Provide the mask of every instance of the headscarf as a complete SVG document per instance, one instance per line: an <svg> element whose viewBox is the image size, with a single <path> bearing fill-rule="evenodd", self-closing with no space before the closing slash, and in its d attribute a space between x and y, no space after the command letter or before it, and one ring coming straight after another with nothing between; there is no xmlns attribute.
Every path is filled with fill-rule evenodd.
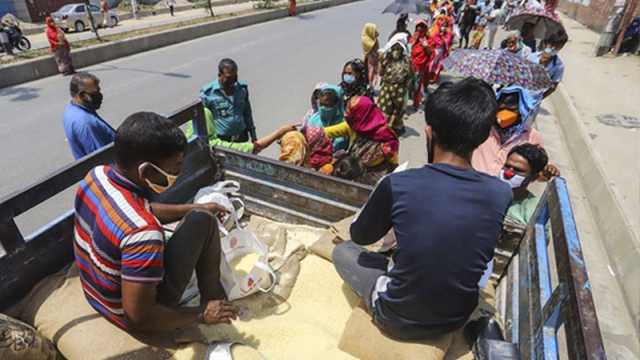
<svg viewBox="0 0 640 360"><path fill-rule="evenodd" d="M281 138L280 143L281 147L279 160L282 161L299 166L303 166L306 162L307 148L307 143L304 135L298 131L289 131Z"/></svg>
<svg viewBox="0 0 640 360"><path fill-rule="evenodd" d="M333 114L323 114L319 108L309 117L306 125L313 127L322 128L338 124L344 120L344 100L343 91L339 86L327 84L323 84L319 90L321 94L326 91L331 91L335 93L336 99L335 110ZM343 149L347 147L348 143L347 139L343 137L340 137L333 140L333 144L334 150Z"/></svg>
<svg viewBox="0 0 640 360"><path fill-rule="evenodd" d="M47 39L49 42L51 51L55 51L59 46L64 45L59 43L59 34L58 29L53 19L48 15L45 19L45 31Z"/></svg>
<svg viewBox="0 0 640 360"><path fill-rule="evenodd" d="M416 29L411 39L411 52L412 64L415 71L419 71L423 70L428 63L432 55L427 53L422 45L423 42L428 40L428 29L429 29L427 21L423 19L416 20ZM426 30L424 34L418 33L417 28L420 25L424 25Z"/></svg>
<svg viewBox="0 0 640 360"><path fill-rule="evenodd" d="M512 138L521 134L525 131L530 128L540 106L542 99L542 93L530 91L523 87L515 85L510 85L499 90L495 96L499 103L501 97L508 94L518 94L518 104L519 122L509 128L503 129L497 129L503 144Z"/></svg>
<svg viewBox="0 0 640 360"><path fill-rule="evenodd" d="M343 69L350 65L353 70L356 79L354 83L350 84L343 81L340 84L340 86L344 92L345 102L349 99L354 96L369 96L368 70L365 66L364 62L360 59L356 58L348 62L344 65Z"/></svg>
<svg viewBox="0 0 640 360"><path fill-rule="evenodd" d="M316 127L325 127L337 124L344 120L344 104L343 91L338 85L323 84L319 89L321 94L327 91L331 91L335 93L336 97L335 114L331 114L331 116L327 116L326 114L321 114L318 108L314 113L308 120L308 125Z"/></svg>
<svg viewBox="0 0 640 360"><path fill-rule="evenodd" d="M405 55L408 54L408 35L405 33L398 33L393 36L381 50L382 53L388 53L394 45L398 44L402 46Z"/></svg>
<svg viewBox="0 0 640 360"><path fill-rule="evenodd" d="M397 136L389 127L386 118L382 112L373 102L370 98L362 96L353 98L350 102L350 107L345 115L345 118L348 124L358 135L382 144L383 151L388 158L392 157L396 155L399 149L399 142Z"/></svg>
<svg viewBox="0 0 640 360"><path fill-rule="evenodd" d="M372 23L366 23L362 31L361 38L363 51L365 59L374 47L377 41L378 34L376 25Z"/></svg>
<svg viewBox="0 0 640 360"><path fill-rule="evenodd" d="M308 161L310 166L315 169L319 169L325 165L331 163L333 156L333 148L331 140L325 135L324 129L315 127L305 127L305 138L308 145L309 155Z"/></svg>

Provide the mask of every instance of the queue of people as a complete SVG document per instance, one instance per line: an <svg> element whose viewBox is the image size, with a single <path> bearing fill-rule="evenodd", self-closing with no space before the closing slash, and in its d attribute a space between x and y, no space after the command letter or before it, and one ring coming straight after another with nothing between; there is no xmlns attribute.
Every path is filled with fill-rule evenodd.
<svg viewBox="0 0 640 360"><path fill-rule="evenodd" d="M505 216L527 225L538 200L527 188L535 181L548 181L560 172L549 160L540 133L532 126L544 97L549 95L562 78L563 66L557 53L568 40L562 34L543 40L541 52L524 53L525 43L519 35L511 34L503 43L505 49L543 64L556 85L543 93L515 85L498 86L474 78L439 83L440 64L453 45L454 6L445 1L443 10L432 24L418 20L414 34L408 34L405 17L400 17L387 43L380 47L377 26L366 23L361 34L363 57L346 62L339 74L340 84L318 83L311 92L310 108L298 124L285 125L269 135L259 138L252 111L248 84L240 80L238 63L228 58L219 61L217 78L200 90L210 145L257 153L280 140L280 161L376 186L350 227L351 240L338 245L331 254L337 272L364 302L375 324L387 335L404 340L420 340L462 328L478 303L480 280L490 267ZM74 249L86 298L94 309L115 325L128 331L170 330L196 323L215 324L228 323L237 317L219 282L220 238L214 215L227 211L216 203L170 205L150 202L150 194L164 192L175 183L184 157L187 141L194 129L183 131L166 118L154 113L134 113L115 131L98 114L102 100L99 78L87 73L78 73L70 81L71 102L64 111L64 130L76 160L114 141L115 163L93 169L81 183L77 193ZM404 112L410 98L414 107L424 110L428 164L421 168L392 173L399 164ZM176 305L193 272L197 274L202 306L186 311ZM378 241L392 231L396 243L388 253L371 252L362 247ZM180 239L166 243L162 223L182 221L172 237ZM427 86L436 83L436 89L422 102Z"/></svg>

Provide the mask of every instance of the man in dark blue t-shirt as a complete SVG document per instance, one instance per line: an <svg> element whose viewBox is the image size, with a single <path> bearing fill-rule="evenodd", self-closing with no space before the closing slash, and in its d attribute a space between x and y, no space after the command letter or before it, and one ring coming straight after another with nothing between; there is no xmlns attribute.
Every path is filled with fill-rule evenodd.
<svg viewBox="0 0 640 360"><path fill-rule="evenodd" d="M512 193L508 185L497 178L475 171L471 165L471 156L475 148L485 141L496 118L497 106L494 93L490 86L479 80L469 78L456 83L445 83L428 98L425 111L429 164L425 167L392 174L382 179L351 226L351 241L338 245L332 255L338 273L366 303L377 325L388 335L405 340L417 340L439 335L462 327L478 303L479 288L478 283L492 257L506 211L512 198ZM390 229L394 230L398 245L390 259L381 254L369 252L360 246L374 243L383 237Z"/></svg>

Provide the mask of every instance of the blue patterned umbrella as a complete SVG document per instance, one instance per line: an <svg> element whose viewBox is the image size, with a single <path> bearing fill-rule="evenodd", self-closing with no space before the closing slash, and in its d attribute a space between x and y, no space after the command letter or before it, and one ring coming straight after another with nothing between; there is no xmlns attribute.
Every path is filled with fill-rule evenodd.
<svg viewBox="0 0 640 360"><path fill-rule="evenodd" d="M457 49L448 57L443 62L443 67L448 71L463 76L469 76L481 79L491 84L512 85L518 85L528 89L536 91L548 89L554 85L547 72L543 66L529 61L521 57L506 50L487 50L465 49Z"/></svg>

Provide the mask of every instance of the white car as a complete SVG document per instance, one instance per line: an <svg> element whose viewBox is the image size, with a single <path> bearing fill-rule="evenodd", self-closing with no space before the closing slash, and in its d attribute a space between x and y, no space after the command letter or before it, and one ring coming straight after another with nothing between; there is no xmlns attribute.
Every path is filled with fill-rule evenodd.
<svg viewBox="0 0 640 360"><path fill-rule="evenodd" d="M76 32L80 32L91 28L87 7L84 3L74 3L65 5L57 11L51 14L51 16L57 26L66 32L73 29ZM96 26L101 27L104 22L103 15L98 6L91 4L89 6ZM116 10L109 10L108 14L111 26L116 26L119 21Z"/></svg>

